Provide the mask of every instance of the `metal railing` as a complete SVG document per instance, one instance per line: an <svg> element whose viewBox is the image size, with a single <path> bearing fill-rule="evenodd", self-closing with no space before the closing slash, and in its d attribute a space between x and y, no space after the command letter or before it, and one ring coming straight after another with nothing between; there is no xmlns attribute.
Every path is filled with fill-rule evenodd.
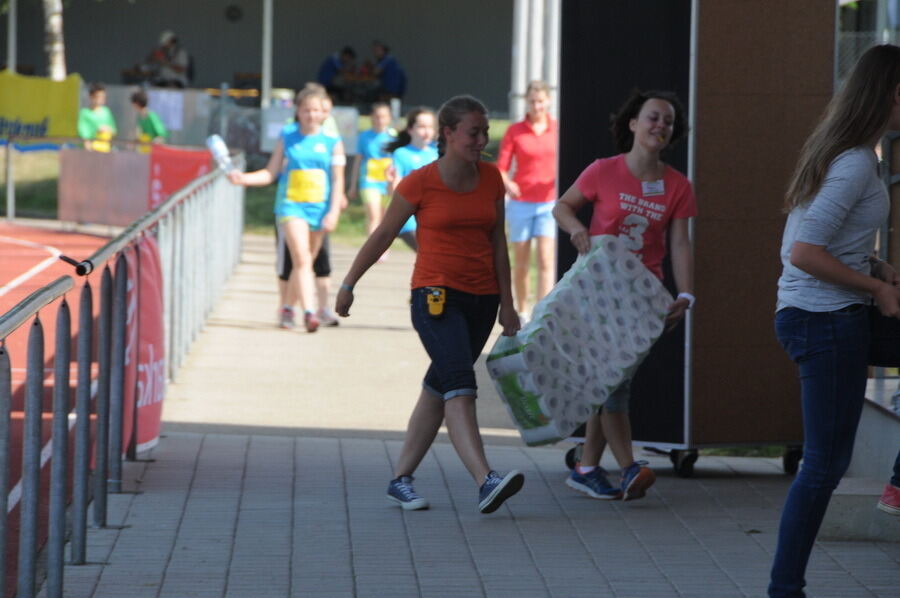
<svg viewBox="0 0 900 598"><path fill-rule="evenodd" d="M20 503L16 598L32 598L36 593L41 499L41 433L44 384L44 334L39 312L51 303L58 302L55 343L51 466L47 550L47 597L63 596L64 549L67 526L66 504L68 483L72 481L71 536L71 564L86 564L88 505L91 486L93 490L93 526L107 528L107 494L122 492L123 455L136 455L137 430L132 430L130 446L123 448L126 338L129 265L125 252L136 248L146 237L155 235L159 246L163 290L163 316L168 378L173 378L239 259L243 216L243 188L231 185L219 170L192 182L84 260L62 256L85 280L80 292L74 413L70 413L70 349L72 342L68 299L64 296L76 286L74 277L64 276L28 296L0 318L0 510L0 560L5 566L0 575L0 598L7 596L5 565L12 561L7 553L9 513ZM29 323L24 411L21 484L10 501L10 479L12 400L12 366L6 338ZM98 336L95 344L91 275L100 269ZM74 420L74 463L70 471L68 457L70 420ZM93 472L91 468L91 415L96 417ZM96 378L92 376L92 354L97 351ZM135 270L141 269L140 251L135 251ZM133 290L140 306L139 283Z"/></svg>

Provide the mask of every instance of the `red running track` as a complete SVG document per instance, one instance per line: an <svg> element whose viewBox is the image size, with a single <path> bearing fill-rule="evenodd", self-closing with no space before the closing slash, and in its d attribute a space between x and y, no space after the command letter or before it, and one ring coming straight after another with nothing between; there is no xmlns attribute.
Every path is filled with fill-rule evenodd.
<svg viewBox="0 0 900 598"><path fill-rule="evenodd" d="M61 254L80 260L89 256L108 240L103 237L0 223L0 314L4 314L28 295L63 275L73 275L76 285L65 297L71 311L72 339L72 362L70 366L71 406L74 410L74 386L76 382L75 352L78 329L78 306L84 278L74 276L74 268L57 257ZM9 530L8 558L5 571L9 597L14 593L18 547L21 453L25 370L28 337L31 325L25 324L5 339L12 369L13 391L13 415L12 419ZM44 385L42 447L50 440L56 316L60 301L55 301L41 310L39 316L44 332ZM49 486L49 460L42 457L41 493L42 497L40 543L46 539L46 517ZM92 290L94 315L99 314L99 288L102 269L88 277ZM70 460L73 451L70 443Z"/></svg>

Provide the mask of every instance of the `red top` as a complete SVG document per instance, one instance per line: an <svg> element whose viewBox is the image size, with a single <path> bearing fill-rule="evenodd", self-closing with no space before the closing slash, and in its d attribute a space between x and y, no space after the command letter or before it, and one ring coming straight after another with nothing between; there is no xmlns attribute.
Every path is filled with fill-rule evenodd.
<svg viewBox="0 0 900 598"><path fill-rule="evenodd" d="M557 122L548 116L547 128L540 134L536 134L527 118L509 126L501 141L497 166L505 173L510 170L512 161L515 157L516 165L513 181L520 187L521 195L517 200L531 202L548 202L556 199Z"/></svg>
<svg viewBox="0 0 900 598"><path fill-rule="evenodd" d="M666 249L666 234L671 220L693 217L697 214L696 200L690 183L686 177L673 168L666 166L662 180L653 182L643 182L637 179L627 167L624 153L610 158L596 160L581 173L575 183L577 188L587 200L595 203L589 230L590 235L616 235L641 259L643 264L662 280L662 263Z"/></svg>
<svg viewBox="0 0 900 598"><path fill-rule="evenodd" d="M478 295L495 294L499 292L495 267L492 236L497 223L497 202L503 200L504 186L496 165L478 162L480 179L476 189L466 193L458 193L448 188L441 178L437 162L433 162L414 171L402 179L396 192L416 207L417 230L416 235L418 249L411 285L413 289L428 286L443 286Z"/></svg>

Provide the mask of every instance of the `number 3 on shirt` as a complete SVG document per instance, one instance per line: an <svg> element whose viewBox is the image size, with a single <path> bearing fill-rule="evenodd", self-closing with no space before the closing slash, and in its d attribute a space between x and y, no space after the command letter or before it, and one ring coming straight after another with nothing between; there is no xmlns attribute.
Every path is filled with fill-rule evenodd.
<svg viewBox="0 0 900 598"><path fill-rule="evenodd" d="M288 174L288 183L286 193L286 197L288 201L300 203L320 203L326 200L325 194L326 184L326 171L318 169L312 169L308 170L291 170Z"/></svg>

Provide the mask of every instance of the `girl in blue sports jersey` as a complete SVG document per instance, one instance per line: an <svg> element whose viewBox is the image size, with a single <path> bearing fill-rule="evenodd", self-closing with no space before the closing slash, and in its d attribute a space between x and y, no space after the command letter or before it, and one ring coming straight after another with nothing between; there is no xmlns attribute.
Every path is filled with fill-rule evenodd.
<svg viewBox="0 0 900 598"><path fill-rule="evenodd" d="M322 88L308 87L298 92L296 99L296 120L283 128L267 166L260 170L248 173L233 172L228 176L233 183L248 186L265 186L279 179L274 211L291 255L293 267L287 287L284 310L292 313L292 307L298 300L304 312L304 324L308 332L315 332L320 323L315 313L316 298L312 264L320 248L324 234L336 228L341 209L346 157L341 139L327 134L321 130L326 113L325 106L327 95Z"/></svg>
<svg viewBox="0 0 900 598"><path fill-rule="evenodd" d="M366 230L369 235L375 230L383 218L384 208L388 194L388 172L392 163L391 156L384 147L395 139L396 133L391 127L392 113L387 103L377 102L372 105L371 114L372 128L361 133L358 138L357 151L361 159L356 163L351 180L357 181L360 199L366 210ZM356 169L360 172L357 179Z"/></svg>
<svg viewBox="0 0 900 598"><path fill-rule="evenodd" d="M422 107L411 109L406 118L406 127L398 136L396 140L386 145L385 150L392 153L393 166L389 174L391 194L395 190L400 181L411 172L438 159L438 152L432 143L435 138L435 115L432 110ZM415 251L417 247L415 236L416 224L415 217L410 217L400 230L398 236L408 244Z"/></svg>

